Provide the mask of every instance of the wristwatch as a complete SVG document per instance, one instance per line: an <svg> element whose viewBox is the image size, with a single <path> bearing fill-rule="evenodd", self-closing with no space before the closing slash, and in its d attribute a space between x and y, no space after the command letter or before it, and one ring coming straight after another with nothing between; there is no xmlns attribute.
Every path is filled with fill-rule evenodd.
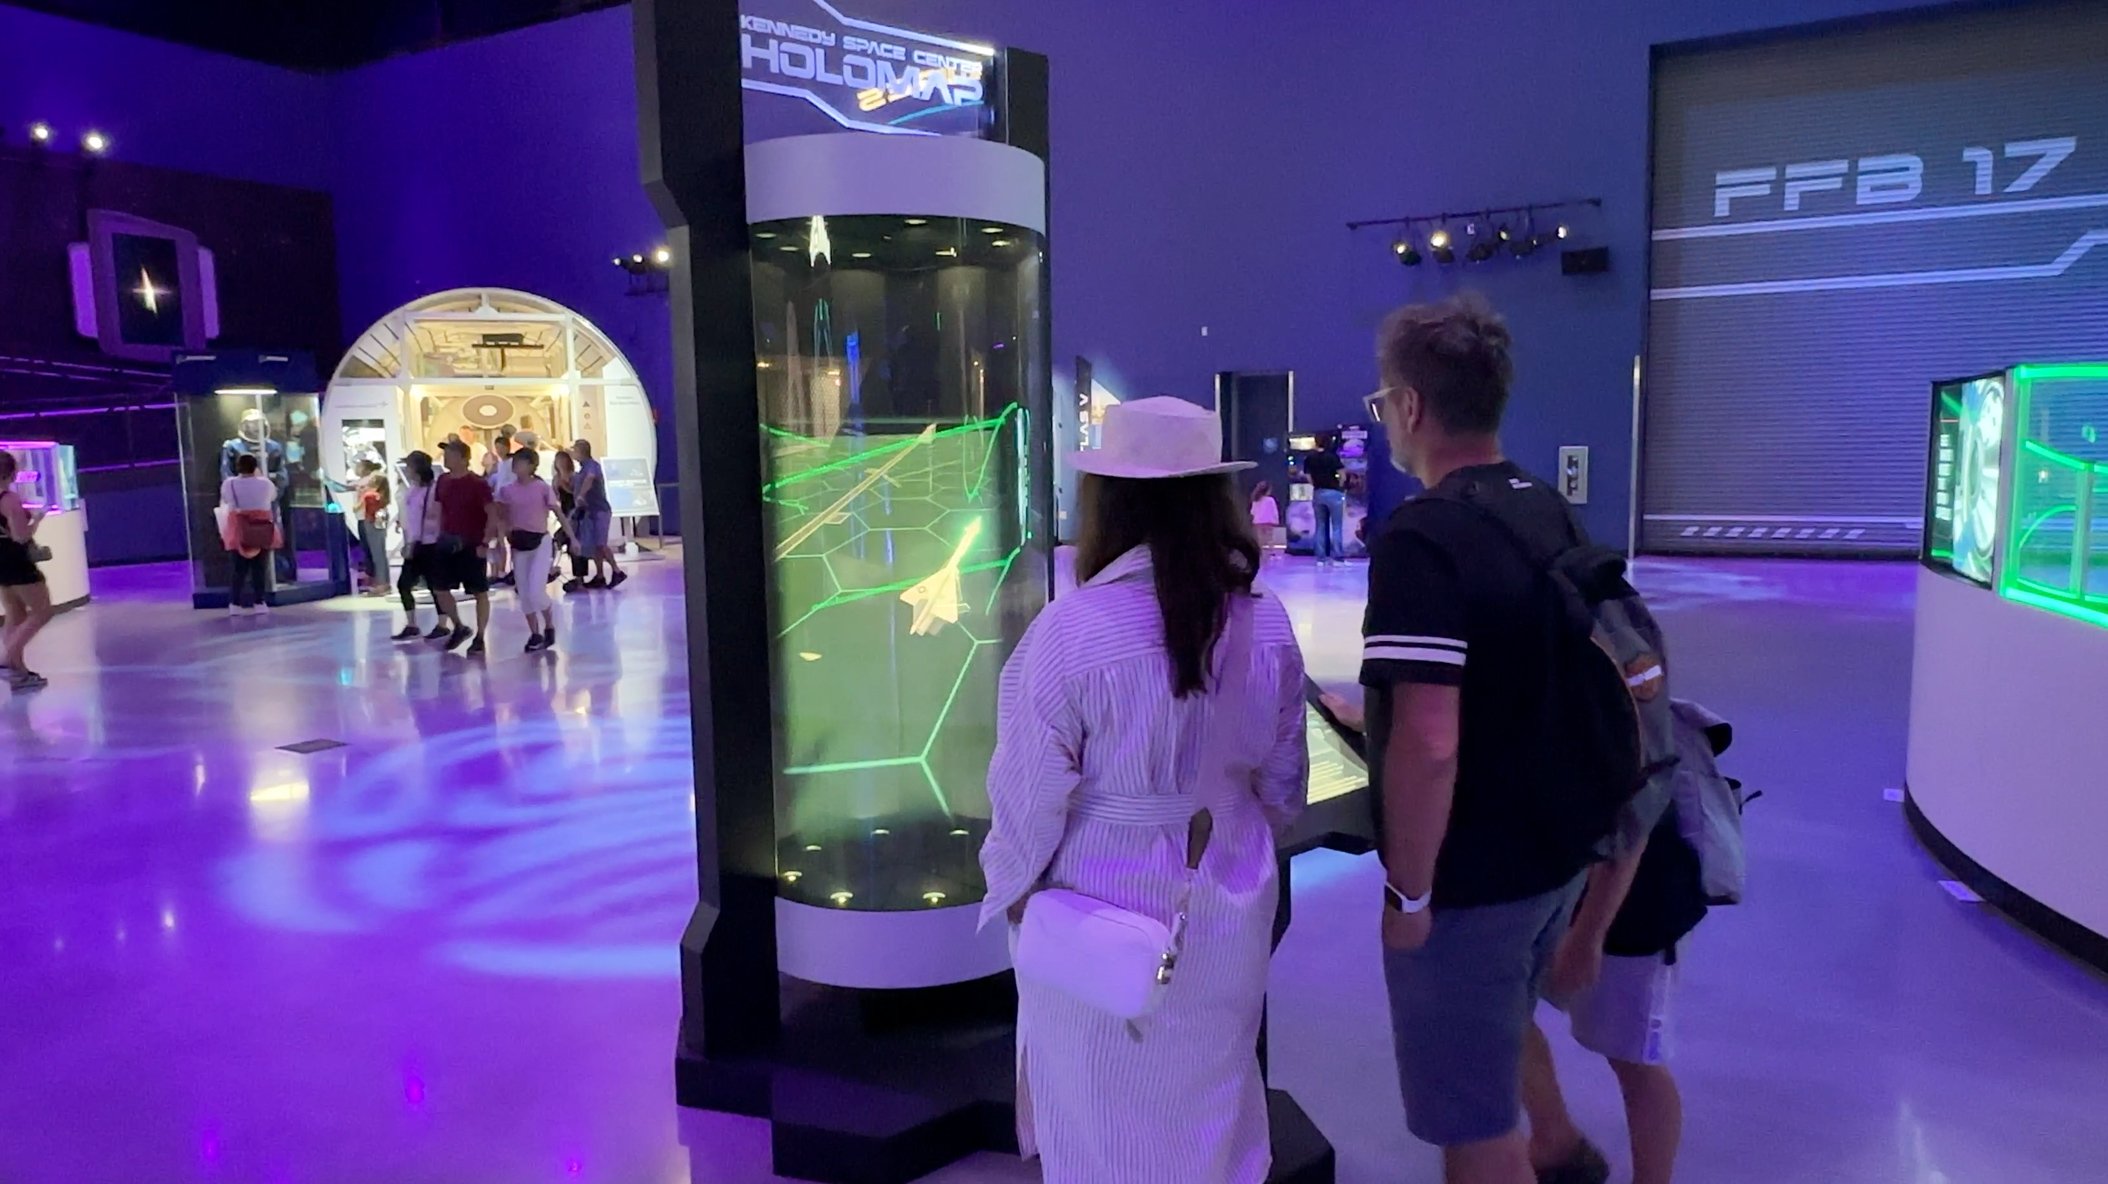
<svg viewBox="0 0 2108 1184"><path fill-rule="evenodd" d="M1385 902L1387 908L1407 914L1415 914L1425 910L1430 906L1432 891L1417 898L1408 896L1389 882L1385 882Z"/></svg>

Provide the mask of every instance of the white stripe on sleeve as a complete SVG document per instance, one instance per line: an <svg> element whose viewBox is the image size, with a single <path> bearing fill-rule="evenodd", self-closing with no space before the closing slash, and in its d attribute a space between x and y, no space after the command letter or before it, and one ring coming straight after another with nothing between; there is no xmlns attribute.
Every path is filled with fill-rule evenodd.
<svg viewBox="0 0 2108 1184"><path fill-rule="evenodd" d="M1422 647L1381 645L1365 646L1364 659L1368 661L1391 661L1414 662L1449 665L1460 667L1466 665L1466 654L1457 650Z"/></svg>
<svg viewBox="0 0 2108 1184"><path fill-rule="evenodd" d="M1449 638L1426 636L1396 635L1367 635L1364 642L1368 645L1391 645L1420 646L1451 649L1461 652L1468 651L1468 645L1465 641Z"/></svg>

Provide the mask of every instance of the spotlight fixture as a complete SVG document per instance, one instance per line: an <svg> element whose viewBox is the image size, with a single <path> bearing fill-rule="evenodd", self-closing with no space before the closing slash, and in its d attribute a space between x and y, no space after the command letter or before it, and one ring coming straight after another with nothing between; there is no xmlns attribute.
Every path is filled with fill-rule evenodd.
<svg viewBox="0 0 2108 1184"><path fill-rule="evenodd" d="M1401 266L1410 267L1419 265L1422 261L1422 257L1409 239L1402 237L1394 242L1393 247L1394 254Z"/></svg>
<svg viewBox="0 0 2108 1184"><path fill-rule="evenodd" d="M1563 240L1570 237L1570 227L1564 223L1559 223L1556 229L1556 238Z"/></svg>
<svg viewBox="0 0 2108 1184"><path fill-rule="evenodd" d="M32 123L28 130L29 139L36 145L47 145L54 139L54 130L48 122L38 121Z"/></svg>
<svg viewBox="0 0 2108 1184"><path fill-rule="evenodd" d="M668 247L661 246L652 251L652 259L655 264L661 267L669 266L672 262L672 253Z"/></svg>
<svg viewBox="0 0 2108 1184"><path fill-rule="evenodd" d="M111 147L110 138L98 130L90 130L83 135L81 143L84 151L90 155L99 156L105 155Z"/></svg>
<svg viewBox="0 0 2108 1184"><path fill-rule="evenodd" d="M1454 254L1451 234L1444 228L1438 228L1429 235L1430 251L1437 263L1446 265L1454 262Z"/></svg>
<svg viewBox="0 0 2108 1184"><path fill-rule="evenodd" d="M1503 226L1502 237L1512 255L1518 258L1527 257L1543 244L1543 238L1533 232L1534 228L1531 214L1526 211L1521 229L1511 236L1507 228Z"/></svg>
<svg viewBox="0 0 2108 1184"><path fill-rule="evenodd" d="M1498 248L1495 240L1490 238L1482 238L1474 241L1465 254L1465 258L1468 263L1476 264L1485 262L1492 258Z"/></svg>

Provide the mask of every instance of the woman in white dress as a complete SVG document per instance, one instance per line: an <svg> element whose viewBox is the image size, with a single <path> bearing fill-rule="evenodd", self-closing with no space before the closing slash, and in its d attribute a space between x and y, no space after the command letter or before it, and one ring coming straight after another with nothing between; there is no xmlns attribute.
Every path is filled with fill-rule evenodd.
<svg viewBox="0 0 2108 1184"><path fill-rule="evenodd" d="M1003 670L991 780L992 828L981 855L988 886L982 920L1019 919L1034 890L1060 886L1172 924L1194 858L1187 927L1178 966L1158 1009L1133 1024L1021 976L1019 987L1019 1128L1026 1155L1040 1154L1047 1184L1261 1184L1270 1169L1268 1126L1257 1052L1277 898L1275 834L1303 808L1308 784L1300 653L1283 606L1252 584L1260 561L1247 509L1226 473L1248 466L1221 463L1221 422L1211 411L1162 397L1109 407L1100 449L1073 457L1084 478L1076 590L1053 601L1027 632Z"/></svg>

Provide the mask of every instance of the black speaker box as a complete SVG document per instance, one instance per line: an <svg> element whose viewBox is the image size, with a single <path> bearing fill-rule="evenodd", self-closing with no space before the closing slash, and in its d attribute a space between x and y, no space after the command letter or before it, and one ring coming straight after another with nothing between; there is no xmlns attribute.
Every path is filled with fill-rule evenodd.
<svg viewBox="0 0 2108 1184"><path fill-rule="evenodd" d="M1562 273L1566 275L1594 274L1608 272L1610 264L1609 250L1606 246L1562 251L1561 257Z"/></svg>

